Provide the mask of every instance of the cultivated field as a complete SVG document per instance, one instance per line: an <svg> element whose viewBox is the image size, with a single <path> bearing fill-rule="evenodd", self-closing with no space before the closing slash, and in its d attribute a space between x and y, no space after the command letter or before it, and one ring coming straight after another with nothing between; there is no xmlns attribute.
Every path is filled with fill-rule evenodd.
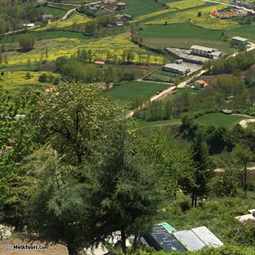
<svg viewBox="0 0 255 255"><path fill-rule="evenodd" d="M230 20L226 20L220 19L213 17L210 15L212 11L219 10L224 8L224 6L219 4L220 5L207 6L203 6L180 11L172 12L167 16L161 17L152 21L147 22L147 24L167 24L180 23L189 22L195 25L210 29L227 29L236 27L238 24L237 22Z"/></svg>
<svg viewBox="0 0 255 255"><path fill-rule="evenodd" d="M16 71L14 72L4 72L4 75L1 75L0 80L0 87L10 90L19 89L23 87L34 86L43 84L38 81L39 76L44 73L48 75L49 76L50 75L56 78L56 77L60 76L56 74L49 72L30 72L20 71ZM47 83L42 83L45 85L49 85L49 83L45 82Z"/></svg>
<svg viewBox="0 0 255 255"><path fill-rule="evenodd" d="M196 26L190 23L175 23L177 24L163 25L145 25L139 33L142 37L145 44L157 48L176 47L185 48L189 48L190 46L195 44L218 48L226 52L231 52L230 44L227 40L222 30L212 30Z"/></svg>
<svg viewBox="0 0 255 255"><path fill-rule="evenodd" d="M63 37L54 38L50 39L42 40L36 42L35 47L32 51L26 53L22 53L17 51L11 51L6 54L8 61L8 65L14 65L30 63L37 62L44 60L52 61L57 59L59 57L64 56L69 57L77 53L78 49L90 50L93 56L93 60L98 60L96 59L105 60L111 58L121 62L123 55L124 51L132 51L133 59L133 63L139 63L160 64L164 63L164 57L160 55L155 54L149 55L147 51L138 47L138 46L130 41L129 33L120 34L115 36L110 36L104 37L100 39L87 39L84 37L77 36L77 38L71 38L76 33L67 33L59 32L59 36L63 35ZM46 35L54 37L56 35L50 32L46 32L45 31ZM69 38L65 36L65 35L71 36ZM18 47L17 45L12 48Z"/></svg>
<svg viewBox="0 0 255 255"><path fill-rule="evenodd" d="M135 17L140 16L153 12L163 9L164 9L164 4L169 2L172 0L161 0L157 1L153 0L145 0L147 1L141 0L125 0L126 3L127 1L128 7L128 13L133 16Z"/></svg>
<svg viewBox="0 0 255 255"><path fill-rule="evenodd" d="M146 82L139 82L134 81L130 82L123 82L116 86L111 90L106 93L118 102L123 105L126 105L130 108L135 105L136 102L139 101L147 100L148 99L155 94L169 87L169 85L163 84L154 83Z"/></svg>
<svg viewBox="0 0 255 255"><path fill-rule="evenodd" d="M57 29L55 30L62 29L67 29L75 25L84 24L91 20L90 18L84 15L81 15L76 13L72 15L72 16L65 20L59 20L51 22L50 21L48 25L38 29L36 31L44 30L48 30L55 29L53 30Z"/></svg>

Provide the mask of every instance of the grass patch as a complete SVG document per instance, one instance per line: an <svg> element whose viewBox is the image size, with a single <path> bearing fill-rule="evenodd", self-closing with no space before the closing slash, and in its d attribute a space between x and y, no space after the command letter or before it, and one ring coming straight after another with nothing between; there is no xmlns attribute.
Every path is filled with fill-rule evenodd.
<svg viewBox="0 0 255 255"><path fill-rule="evenodd" d="M239 223L234 217L244 214L247 214L249 209L253 209L255 205L254 200L254 193L250 193L248 198L241 197L237 198L230 197L232 198L213 199L209 201L204 202L203 207L194 208L189 210L184 213L175 205L170 207L167 212L162 214L160 221L166 221L170 224L174 226L177 230L190 229L196 227L202 226L206 226L217 236L226 244L236 244L234 238L236 237L232 234L233 229L238 229Z"/></svg>
<svg viewBox="0 0 255 255"><path fill-rule="evenodd" d="M169 87L169 85L163 84L144 82L139 82L134 81L130 82L125 82L121 83L117 86L116 86L111 90L106 93L115 100L122 104L127 105L131 108L135 102L139 100L144 100L148 99L152 96L161 91Z"/></svg>
<svg viewBox="0 0 255 255"><path fill-rule="evenodd" d="M210 113L205 115L204 115L196 119L196 122L201 125L206 126L212 126L221 127L230 128L234 126L240 122L244 117L232 115L228 115L221 113Z"/></svg>
<svg viewBox="0 0 255 255"><path fill-rule="evenodd" d="M183 0L181 1L177 1L171 2L166 5L168 5L170 9L175 10L183 10L195 7L200 6L206 3L202 0Z"/></svg>
<svg viewBox="0 0 255 255"><path fill-rule="evenodd" d="M124 1L127 2L128 6L128 13L135 17L143 15L160 10L164 8L163 4L164 4L170 1L168 0L161 0L157 1L153 0L128 0Z"/></svg>
<svg viewBox="0 0 255 255"><path fill-rule="evenodd" d="M60 17L64 16L64 15L66 11L61 8L57 8L56 6L56 8L48 6L42 6L41 5L40 10L44 12L43 13L50 15L52 15L56 17Z"/></svg>

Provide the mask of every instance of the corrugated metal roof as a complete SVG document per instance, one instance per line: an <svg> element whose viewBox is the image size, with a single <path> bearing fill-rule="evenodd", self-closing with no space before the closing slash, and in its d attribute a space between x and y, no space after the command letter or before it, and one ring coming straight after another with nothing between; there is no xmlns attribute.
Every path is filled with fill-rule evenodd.
<svg viewBox="0 0 255 255"><path fill-rule="evenodd" d="M171 225L166 222L161 222L163 223L157 224L165 228L170 234L176 231L176 229Z"/></svg>
<svg viewBox="0 0 255 255"><path fill-rule="evenodd" d="M237 40L243 42L247 42L248 40L249 39L238 36L234 36L236 37L232 37L232 40Z"/></svg>
<svg viewBox="0 0 255 255"><path fill-rule="evenodd" d="M205 247L206 247L205 243L201 240L199 238L192 230L185 230L181 231L178 231L173 233L177 240L183 244L188 251L196 251L204 248Z"/></svg>
<svg viewBox="0 0 255 255"><path fill-rule="evenodd" d="M158 224L153 226L151 233L148 234L143 236L146 241L149 245L153 247L157 250L161 250L162 249L165 251L186 251L186 248L170 233L169 232L162 224ZM168 228L170 226L169 224Z"/></svg>
<svg viewBox="0 0 255 255"><path fill-rule="evenodd" d="M204 226L200 227L191 229L195 234L196 235L207 245L205 246L214 247L218 247L223 246L223 244L208 228Z"/></svg>
<svg viewBox="0 0 255 255"><path fill-rule="evenodd" d="M190 49L193 50L199 50L207 52L212 52L216 50L216 49L211 48L199 45L192 45Z"/></svg>

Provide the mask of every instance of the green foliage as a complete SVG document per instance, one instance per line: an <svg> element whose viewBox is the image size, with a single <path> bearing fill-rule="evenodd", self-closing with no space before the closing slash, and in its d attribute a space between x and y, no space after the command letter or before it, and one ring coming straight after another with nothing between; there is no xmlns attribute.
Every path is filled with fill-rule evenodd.
<svg viewBox="0 0 255 255"><path fill-rule="evenodd" d="M145 155L139 143L134 143L135 137L129 134L121 114L111 101L106 98L98 91L92 87L75 84L59 85L56 90L40 98L38 110L34 114L34 122L39 131L42 144L50 144L32 155L24 169L29 169L27 174L37 179L32 187L34 194L29 200L27 221L31 232L37 232L41 238L54 242L60 242L67 245L70 255L76 254L85 247L96 245L117 231L121 232L122 251L126 251L126 239L131 235L138 235L147 229L151 224L160 207L162 198L155 171Z"/></svg>
<svg viewBox="0 0 255 255"><path fill-rule="evenodd" d="M234 155L237 161L241 166L243 168L242 173L242 179L241 183L246 194L247 196L247 191L248 187L247 183L248 173L247 166L249 162L253 159L253 155L249 148L247 146L238 144L233 152Z"/></svg>
<svg viewBox="0 0 255 255"><path fill-rule="evenodd" d="M26 52L30 51L34 48L35 40L31 35L27 35L25 34L21 36L20 36L18 40L20 48L20 49L22 52Z"/></svg>
<svg viewBox="0 0 255 255"><path fill-rule="evenodd" d="M58 71L68 80L77 82L79 81L88 83L97 82L104 82L108 83L115 82L119 82L123 80L134 80L137 72L133 71L133 72L123 68L123 69L113 66L109 65L102 66L98 66L94 64L85 64L92 62L92 57L91 52L83 50L82 51L78 51L78 55L77 59L75 58L68 59L64 58L59 58L56 63Z"/></svg>
<svg viewBox="0 0 255 255"><path fill-rule="evenodd" d="M216 61L214 61L210 64L209 65L210 74L234 73L232 72L238 71L245 70L255 63L255 57L254 52L246 52L244 53L239 54L235 57L223 59L220 59Z"/></svg>
<svg viewBox="0 0 255 255"><path fill-rule="evenodd" d="M69 84L59 86L56 92L48 93L47 96L41 98L37 110L34 114L35 121L39 127L40 137L41 141L47 141L51 142L53 148L66 158L70 162L74 164L80 163L94 155L94 151L98 146L99 141L108 143L107 142L108 137L104 135L103 130L109 129L114 122L113 117L120 113L117 112L116 108L112 102L106 98L96 89L91 86L84 86L77 84Z"/></svg>
<svg viewBox="0 0 255 255"><path fill-rule="evenodd" d="M35 147L34 134L33 126L29 125L28 116L24 116L24 114L28 115L33 108L34 102L30 100L32 95L28 92L22 91L20 95L12 95L7 92L0 90L1 105L0 110L1 114L0 127L0 188L0 223L1 222L15 226L17 230L21 229L25 223L25 216L24 218L26 203L32 192L30 186L33 178L28 177L22 168L22 164L26 156L28 156L32 152ZM23 114L19 119L17 114L18 114Z"/></svg>
<svg viewBox="0 0 255 255"><path fill-rule="evenodd" d="M187 193L189 193L194 184L193 173L193 163L191 157L190 150L183 148L183 144L179 144L174 141L173 138L166 135L161 136L163 135L159 132L155 132L150 138L148 142L144 143L144 150L147 156L150 160L157 172L157 177L159 180L164 191L164 194L168 202L169 201L173 201L176 197L177 193L180 189Z"/></svg>
<svg viewBox="0 0 255 255"><path fill-rule="evenodd" d="M196 207L197 205L197 201L199 197L202 198L205 196L208 191L208 181L211 176L211 168L208 156L208 149L206 145L202 140L202 137L199 133L196 138L193 140L192 147L192 157L194 164L194 181L195 185L192 189L192 205Z"/></svg>
<svg viewBox="0 0 255 255"><path fill-rule="evenodd" d="M25 23L34 22L39 19L39 18L42 14L42 11L38 8L36 8L36 3L33 1L28 1L14 0L16 1L1 0L0 21L0 34L13 30L16 30Z"/></svg>

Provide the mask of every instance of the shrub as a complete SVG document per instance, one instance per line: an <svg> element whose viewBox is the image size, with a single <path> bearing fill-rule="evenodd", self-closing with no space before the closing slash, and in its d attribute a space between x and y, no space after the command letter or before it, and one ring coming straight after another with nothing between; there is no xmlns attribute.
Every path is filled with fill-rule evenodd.
<svg viewBox="0 0 255 255"><path fill-rule="evenodd" d="M48 77L46 73L44 73L40 75L38 79L40 81L38 82L44 83L48 81Z"/></svg>
<svg viewBox="0 0 255 255"><path fill-rule="evenodd" d="M32 50L34 47L35 42L34 38L30 35L24 35L20 37L18 41L19 43L20 49L22 52L26 52Z"/></svg>

